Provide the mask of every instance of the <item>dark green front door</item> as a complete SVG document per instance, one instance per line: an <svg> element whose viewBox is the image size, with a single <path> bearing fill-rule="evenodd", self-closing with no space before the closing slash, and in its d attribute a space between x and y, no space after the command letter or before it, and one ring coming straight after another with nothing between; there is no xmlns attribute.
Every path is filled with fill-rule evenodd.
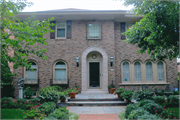
<svg viewBox="0 0 180 120"><path fill-rule="evenodd" d="M99 62L90 62L89 65L89 78L90 82L89 80L90 86L91 87L100 87L100 71L99 67L100 69Z"/></svg>

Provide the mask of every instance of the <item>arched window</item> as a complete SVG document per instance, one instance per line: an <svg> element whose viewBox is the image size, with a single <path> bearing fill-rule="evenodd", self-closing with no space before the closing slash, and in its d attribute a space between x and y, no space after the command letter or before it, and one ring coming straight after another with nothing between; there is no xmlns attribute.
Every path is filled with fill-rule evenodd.
<svg viewBox="0 0 180 120"><path fill-rule="evenodd" d="M124 62L123 65L123 81L130 81L130 77L129 64L128 62Z"/></svg>
<svg viewBox="0 0 180 120"><path fill-rule="evenodd" d="M25 76L26 83L27 82L37 82L37 77L38 79L37 74L37 64L34 62L30 62L27 64L31 64L31 68L30 69L26 69Z"/></svg>
<svg viewBox="0 0 180 120"><path fill-rule="evenodd" d="M152 63L150 62L146 62L146 81L153 81L153 76Z"/></svg>
<svg viewBox="0 0 180 120"><path fill-rule="evenodd" d="M66 68L66 64L64 62L60 61L56 63L55 66L55 82L66 82L67 81Z"/></svg>
<svg viewBox="0 0 180 120"><path fill-rule="evenodd" d="M141 81L141 66L140 62L135 62L134 65L134 77L135 81Z"/></svg>
<svg viewBox="0 0 180 120"><path fill-rule="evenodd" d="M158 62L157 65L158 79L158 81L163 81L164 79L164 67L163 62Z"/></svg>

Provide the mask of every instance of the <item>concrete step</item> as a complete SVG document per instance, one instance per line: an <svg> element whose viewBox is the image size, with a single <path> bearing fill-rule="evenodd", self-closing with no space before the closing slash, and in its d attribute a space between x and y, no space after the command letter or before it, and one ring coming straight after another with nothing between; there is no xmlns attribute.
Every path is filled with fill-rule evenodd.
<svg viewBox="0 0 180 120"><path fill-rule="evenodd" d="M122 105L127 105L128 103L124 101L69 101L65 103L69 106L122 106L120 105L124 106Z"/></svg>
<svg viewBox="0 0 180 120"><path fill-rule="evenodd" d="M68 101L124 101L122 99L118 98L104 98L106 99L102 98L69 98Z"/></svg>

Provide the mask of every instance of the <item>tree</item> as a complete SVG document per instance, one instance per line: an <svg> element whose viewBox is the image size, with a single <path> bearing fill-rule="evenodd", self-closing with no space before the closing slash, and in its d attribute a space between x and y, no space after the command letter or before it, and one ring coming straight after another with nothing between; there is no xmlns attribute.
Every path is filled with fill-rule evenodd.
<svg viewBox="0 0 180 120"><path fill-rule="evenodd" d="M177 57L179 53L179 23L179 2L177 1L168 1L155 0L151 1L131 0L125 0L124 5L127 6L132 5L134 6L133 11L136 15L143 15L143 17L138 23L137 21L135 25L133 25L131 29L127 30L126 32L121 35L125 35L128 38L124 41L134 45L135 44L140 48L139 53L146 53L146 52L151 55L149 56L154 60L158 59L161 60L167 59L172 60L173 58L177 58Z"/></svg>
<svg viewBox="0 0 180 120"><path fill-rule="evenodd" d="M18 1L10 0L1 0L0 2L1 22L0 20L1 36L1 74L3 72L9 73L9 69L6 69L7 65L8 62L12 62L14 64L12 68L16 69L21 66L21 67L26 66L24 67L30 68L30 64L27 64L28 61L27 58L29 54L33 54L43 58L41 59L48 59L42 54L48 50L42 48L38 48L40 44L46 45L46 39L42 37L45 34L49 32L53 32L54 31L50 29L50 25L55 25L50 23L50 21L54 18L41 20L35 20L34 16L23 21L15 17L16 14L20 14L20 13L26 6L30 6L33 4L30 2L26 2L26 0L16 0ZM8 74L9 75L3 73L1 76L2 79L10 75ZM14 55L12 56L9 55L10 50L11 51L14 50Z"/></svg>

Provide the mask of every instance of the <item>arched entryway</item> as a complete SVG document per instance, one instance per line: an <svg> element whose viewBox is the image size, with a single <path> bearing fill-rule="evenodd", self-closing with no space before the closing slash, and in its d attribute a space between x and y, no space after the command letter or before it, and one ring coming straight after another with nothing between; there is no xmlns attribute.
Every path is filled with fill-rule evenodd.
<svg viewBox="0 0 180 120"><path fill-rule="evenodd" d="M83 52L82 57L82 93L86 93L95 91L98 92L104 93L108 93L108 87L107 89L108 83L108 58L106 53L102 48L96 47L89 47Z"/></svg>

